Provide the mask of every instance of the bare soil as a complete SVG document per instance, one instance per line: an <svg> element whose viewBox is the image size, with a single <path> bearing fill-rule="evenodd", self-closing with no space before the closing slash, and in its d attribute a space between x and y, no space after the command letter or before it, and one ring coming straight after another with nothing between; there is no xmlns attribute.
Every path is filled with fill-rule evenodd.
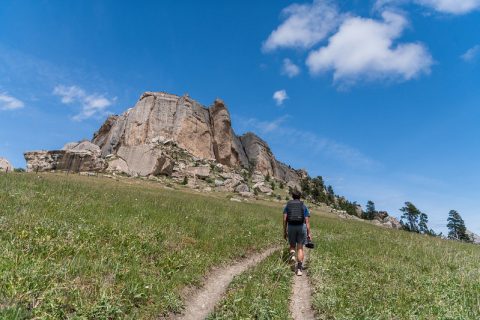
<svg viewBox="0 0 480 320"><path fill-rule="evenodd" d="M293 320L315 320L315 314L312 308L312 291L311 286L309 282L308 275L308 271L306 267L302 276L294 275L294 282L292 288L292 294L290 302L290 309ZM305 254L304 261L304 265L306 265L308 254L309 249L305 248L304 252Z"/></svg>

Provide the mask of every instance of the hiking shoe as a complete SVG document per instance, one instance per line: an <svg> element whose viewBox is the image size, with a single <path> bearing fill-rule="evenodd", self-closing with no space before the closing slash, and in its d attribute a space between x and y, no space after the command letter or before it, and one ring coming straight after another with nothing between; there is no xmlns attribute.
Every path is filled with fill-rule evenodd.
<svg viewBox="0 0 480 320"><path fill-rule="evenodd" d="M298 276L302 276L303 274L302 268L300 266L298 269L297 267L296 275Z"/></svg>

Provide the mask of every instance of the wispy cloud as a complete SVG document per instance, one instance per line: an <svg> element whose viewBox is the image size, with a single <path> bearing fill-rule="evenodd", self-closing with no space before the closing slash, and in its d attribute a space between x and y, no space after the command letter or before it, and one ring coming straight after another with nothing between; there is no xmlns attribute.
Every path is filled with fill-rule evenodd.
<svg viewBox="0 0 480 320"><path fill-rule="evenodd" d="M80 112L72 118L76 121L81 121L96 116L103 116L109 113L107 108L112 105L116 98L107 98L102 94L95 93L91 94L88 93L83 89L77 86L70 86L58 85L53 89L53 94L60 97L63 104L68 104L79 103L82 108Z"/></svg>
<svg viewBox="0 0 480 320"><path fill-rule="evenodd" d="M19 109L24 107L24 102L12 96L5 92L0 92L0 110L6 111L7 110L12 110Z"/></svg>
<svg viewBox="0 0 480 320"><path fill-rule="evenodd" d="M286 115L269 121L260 120L255 118L245 118L236 116L235 121L240 127L241 131L252 131L266 136L272 140L280 141L285 144L293 145L302 150L302 154L309 157L327 156L339 160L348 165L355 168L362 168L369 169L381 166L377 161L371 159L355 148L335 141L326 137L322 137L314 133L297 129L288 125L289 122L297 121L290 116Z"/></svg>
<svg viewBox="0 0 480 320"><path fill-rule="evenodd" d="M262 46L263 50L267 52L282 48L309 48L326 38L331 31L337 27L340 17L337 9L332 0L314 0L312 4L293 4L283 9L282 14L285 18L283 23L276 28L269 36Z"/></svg>
<svg viewBox="0 0 480 320"><path fill-rule="evenodd" d="M289 59L287 58L283 60L282 73L282 74L286 75L290 78L296 77L296 76L300 74L300 68Z"/></svg>
<svg viewBox="0 0 480 320"><path fill-rule="evenodd" d="M276 102L277 106L281 106L285 100L289 98L286 92L286 90L282 89L283 90L279 90L275 92L274 91L273 98Z"/></svg>
<svg viewBox="0 0 480 320"><path fill-rule="evenodd" d="M480 53L480 45L475 45L475 46L469 49L463 54L462 53L461 57L465 62L472 62L476 60Z"/></svg>
<svg viewBox="0 0 480 320"><path fill-rule="evenodd" d="M408 80L422 73L428 73L433 62L432 58L425 47L418 43L403 43L394 45L394 40L401 35L408 22L402 15L387 11L382 14L383 21L356 17L351 17L345 20L337 32L329 40L328 45L310 53L307 60L307 65L312 75L333 70L335 81L353 83L360 79L373 80L386 78Z"/></svg>
<svg viewBox="0 0 480 320"><path fill-rule="evenodd" d="M278 118L271 121L262 121L255 118L248 118L238 117L241 126L247 131L254 131L259 132L264 134L273 132L281 128L279 127L289 118L288 114Z"/></svg>
<svg viewBox="0 0 480 320"><path fill-rule="evenodd" d="M377 0L375 6L377 9L381 9L385 7L402 5L408 3L415 3L426 7L442 13L457 15L466 14L471 12L480 8L480 0Z"/></svg>

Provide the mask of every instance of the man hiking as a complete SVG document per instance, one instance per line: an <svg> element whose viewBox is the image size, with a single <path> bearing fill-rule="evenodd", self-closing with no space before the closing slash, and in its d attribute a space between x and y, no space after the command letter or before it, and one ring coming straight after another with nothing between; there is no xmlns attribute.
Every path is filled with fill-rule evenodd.
<svg viewBox="0 0 480 320"><path fill-rule="evenodd" d="M296 275L301 276L303 272L303 264L304 256L303 247L307 240L311 240L310 224L309 219L310 214L308 209L300 199L301 195L299 191L295 189L292 192L292 196L293 200L289 200L283 211L283 216L284 238L288 240L290 247L290 259L295 262L297 262L296 269ZM295 258L295 253L297 253L297 258Z"/></svg>

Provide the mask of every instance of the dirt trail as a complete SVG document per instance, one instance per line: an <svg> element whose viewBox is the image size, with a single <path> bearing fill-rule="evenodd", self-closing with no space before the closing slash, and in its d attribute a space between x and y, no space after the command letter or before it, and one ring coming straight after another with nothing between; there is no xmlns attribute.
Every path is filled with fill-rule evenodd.
<svg viewBox="0 0 480 320"><path fill-rule="evenodd" d="M188 299L184 313L174 318L175 319L190 320L203 320L212 312L217 304L222 298L229 284L233 279L236 276L244 272L249 268L254 266L266 258L274 252L281 249L279 247L274 247L252 256L238 262L232 265L213 270L206 280L202 288L192 294Z"/></svg>
<svg viewBox="0 0 480 320"><path fill-rule="evenodd" d="M294 320L314 320L315 318L314 312L312 308L312 291L307 275L309 271L304 271L303 276L298 276L294 275L294 281L292 289L292 294L290 304L290 308L291 314ZM309 249L305 249L304 265L307 261Z"/></svg>

